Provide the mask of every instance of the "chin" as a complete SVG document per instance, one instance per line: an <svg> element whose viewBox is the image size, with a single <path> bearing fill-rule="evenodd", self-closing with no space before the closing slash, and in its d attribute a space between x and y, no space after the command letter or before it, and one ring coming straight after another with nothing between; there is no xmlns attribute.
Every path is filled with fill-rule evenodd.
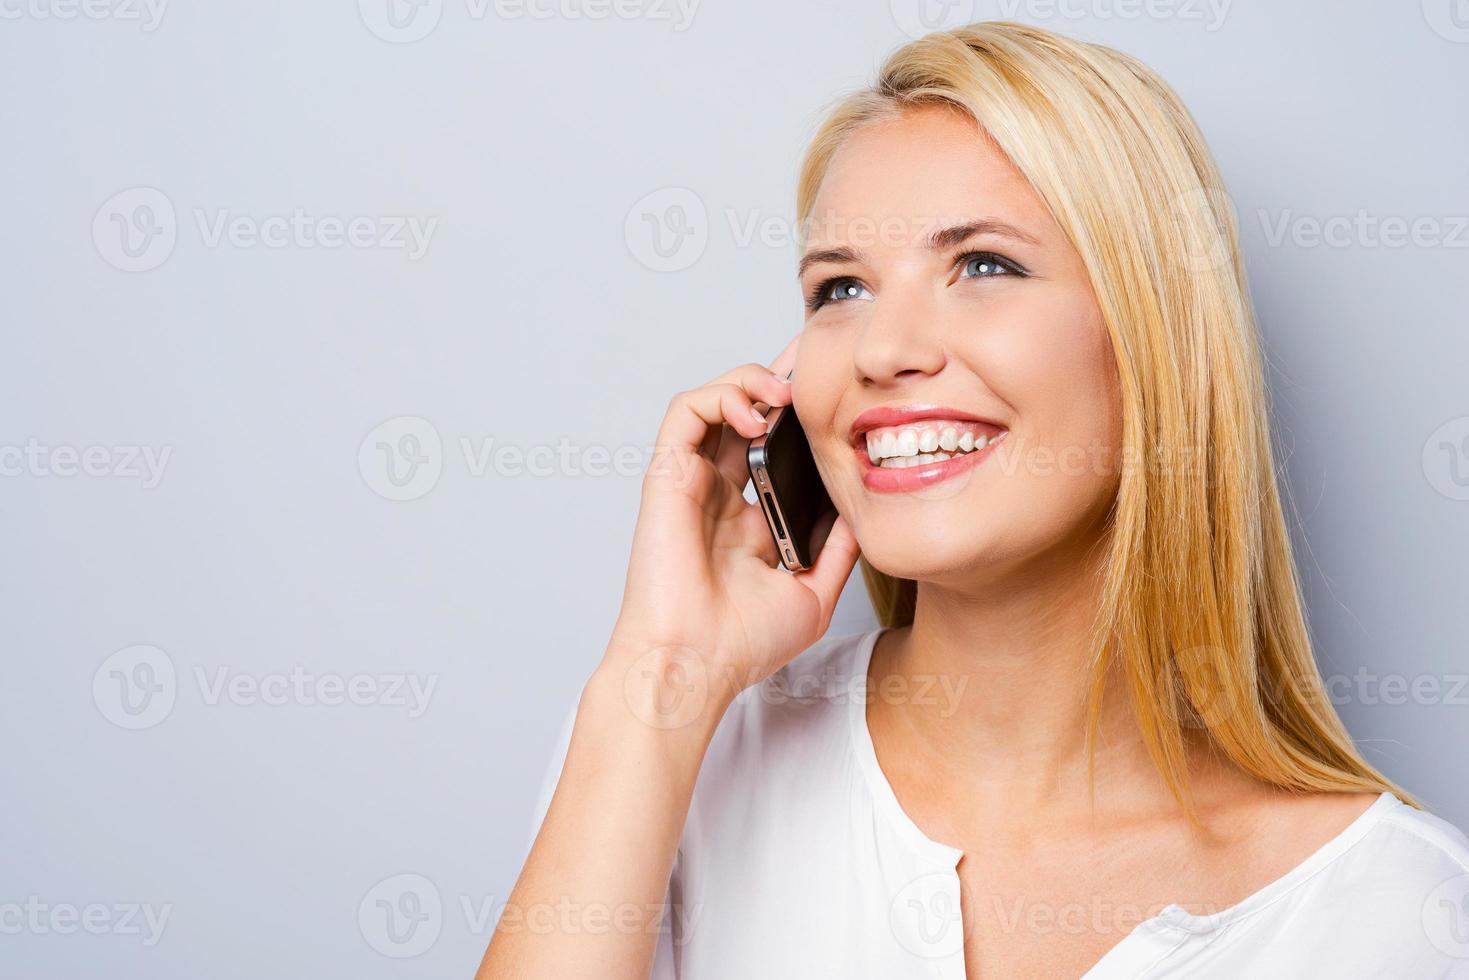
<svg viewBox="0 0 1469 980"><path fill-rule="evenodd" d="M943 522L914 533L911 527L884 526L866 528L859 538L862 554L873 567L887 575L918 581L969 581L984 577L984 570L995 566L997 549L994 542L971 528L964 534L955 535L950 524Z"/></svg>

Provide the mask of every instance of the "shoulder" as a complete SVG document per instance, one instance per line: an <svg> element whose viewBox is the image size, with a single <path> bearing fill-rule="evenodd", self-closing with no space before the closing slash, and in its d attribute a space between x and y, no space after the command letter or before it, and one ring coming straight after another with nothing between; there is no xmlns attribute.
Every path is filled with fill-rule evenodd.
<svg viewBox="0 0 1469 980"><path fill-rule="evenodd" d="M1469 839L1461 829L1440 816L1409 806L1388 793L1381 802L1382 812L1353 854L1354 863L1380 883L1396 883L1417 891L1431 890L1447 878L1469 875Z"/></svg>
<svg viewBox="0 0 1469 980"><path fill-rule="evenodd" d="M1323 877L1331 883L1322 895L1330 904L1338 942L1356 950L1359 964L1379 958L1398 969L1410 965L1433 972L1454 965L1469 972L1469 839L1459 827L1436 815L1410 806L1386 793L1374 807L1378 816Z"/></svg>
<svg viewBox="0 0 1469 980"><path fill-rule="evenodd" d="M1469 837L1457 826L1430 812L1409 806L1392 797L1388 808L1376 827L1367 856L1379 864L1379 871L1383 876L1400 879L1420 889L1424 887L1436 888L1446 877L1463 876L1469 879ZM1469 916L1469 906L1464 911Z"/></svg>
<svg viewBox="0 0 1469 980"><path fill-rule="evenodd" d="M1223 911L1198 917L1173 906L1159 917L1164 926L1208 937L1208 942L1182 945L1180 955L1200 957L1199 963L1245 975L1301 976L1382 977L1469 976L1469 838L1449 821L1406 804L1386 791L1327 842L1279 878ZM1354 793L1335 801L1317 794L1286 808L1275 806L1276 819L1251 831L1260 848L1294 850L1287 837L1305 821L1333 828L1366 798Z"/></svg>
<svg viewBox="0 0 1469 980"><path fill-rule="evenodd" d="M1400 803L1388 812L1384 822L1395 831L1420 841L1427 850L1439 854L1456 865L1460 870L1469 871L1469 836L1456 825L1428 811L1417 809Z"/></svg>

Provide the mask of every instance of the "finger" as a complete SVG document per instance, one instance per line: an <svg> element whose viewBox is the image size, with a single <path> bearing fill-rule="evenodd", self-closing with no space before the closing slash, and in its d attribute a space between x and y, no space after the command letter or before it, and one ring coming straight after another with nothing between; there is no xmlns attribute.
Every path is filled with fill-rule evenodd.
<svg viewBox="0 0 1469 980"><path fill-rule="evenodd" d="M726 429L711 456L719 472L743 493L750 480L748 465L748 453L751 440ZM767 390L766 397L773 401L753 401L753 407L769 421L773 421L773 408L778 405L791 412L790 382L777 378L775 388ZM746 365L730 374L747 379L749 386L758 389L769 385L770 370L757 365ZM780 357L787 357L794 351L793 340Z"/></svg>
<svg viewBox="0 0 1469 980"><path fill-rule="evenodd" d="M721 434L716 423L728 423L746 440L765 431L764 410L752 415L757 399L767 405L781 405L790 403L790 386L761 364L749 363L730 370L707 384L676 395L659 433L658 446L703 453L710 459L716 451ZM729 414L713 418L709 417L711 409L723 401L730 410ZM718 399L702 393L709 391L719 391ZM676 405L695 411L674 411ZM667 435L673 441L664 441Z"/></svg>
<svg viewBox="0 0 1469 980"><path fill-rule="evenodd" d="M860 548L845 518L838 515L812 569L796 572L794 577L814 593L820 603L822 629L829 624L841 592L853 569L860 553Z"/></svg>
<svg viewBox="0 0 1469 980"><path fill-rule="evenodd" d="M750 481L748 458L751 439L743 438L733 431L726 431L714 457L714 463L719 472L742 492ZM761 402L754 405L759 411Z"/></svg>
<svg viewBox="0 0 1469 980"><path fill-rule="evenodd" d="M743 387L732 383L706 385L678 393L672 398L657 436L655 448L660 452L697 453L712 429L717 436L720 426L727 424L745 438L750 438L765 431L766 423L754 410L750 395Z"/></svg>
<svg viewBox="0 0 1469 980"><path fill-rule="evenodd" d="M750 482L748 459L749 440L736 438L729 433L719 446L715 458L716 466L722 474L743 492ZM769 369L789 391L790 380L787 376L793 368L799 344L800 336L799 331L771 362ZM769 416L768 410L774 403L766 401L756 401L753 407ZM788 399L777 404L790 404Z"/></svg>
<svg viewBox="0 0 1469 980"><path fill-rule="evenodd" d="M762 412L770 406L788 404L790 400L790 384L766 366L751 362L732 369L711 380L708 384L736 384L745 389L755 407Z"/></svg>
<svg viewBox="0 0 1469 980"><path fill-rule="evenodd" d="M752 406L764 416L772 406L790 404L790 384L783 376L790 368L776 371L775 367L793 363L799 339L798 333L774 360L770 369L754 363L739 366L711 380L710 384L738 384L745 388L752 400ZM721 474L742 491L749 481L747 456L750 438L724 425L710 428L700 443L699 453L712 460Z"/></svg>
<svg viewBox="0 0 1469 980"><path fill-rule="evenodd" d="M711 426L708 432L702 441L699 450L700 455L713 459L717 457L718 449L726 440L728 435L738 439L738 434L732 432L727 424L721 424L716 426Z"/></svg>

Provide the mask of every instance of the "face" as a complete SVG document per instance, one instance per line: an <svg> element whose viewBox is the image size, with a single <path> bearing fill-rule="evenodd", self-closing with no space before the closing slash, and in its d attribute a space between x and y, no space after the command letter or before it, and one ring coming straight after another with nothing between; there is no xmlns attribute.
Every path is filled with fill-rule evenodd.
<svg viewBox="0 0 1469 980"><path fill-rule="evenodd" d="M1111 345L1083 262L1030 185L974 122L947 109L927 108L866 125L849 137L830 162L812 210L800 281L808 302L793 380L793 400L825 482L870 563L888 574L925 581L976 582L997 579L1047 558L1064 558L1094 545L1116 490L1121 421L1119 386Z"/></svg>

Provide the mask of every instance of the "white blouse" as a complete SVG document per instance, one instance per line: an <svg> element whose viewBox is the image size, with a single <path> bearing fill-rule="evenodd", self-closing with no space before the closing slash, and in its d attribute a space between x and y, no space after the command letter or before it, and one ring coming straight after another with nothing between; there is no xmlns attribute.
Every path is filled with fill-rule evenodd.
<svg viewBox="0 0 1469 980"><path fill-rule="evenodd" d="M880 629L822 639L765 682L742 693L719 725L700 772L669 885L670 914L658 938L653 980L895 980L901 978L965 979L957 865L963 851L927 838L903 811L876 759L865 716L867 666ZM1469 841L1459 829L1384 792L1362 815L1293 870L1223 912L1197 917L1172 904L1136 925L1080 979L1163 978L1469 978ZM544 817L569 742L573 710L541 790L534 826Z"/></svg>

